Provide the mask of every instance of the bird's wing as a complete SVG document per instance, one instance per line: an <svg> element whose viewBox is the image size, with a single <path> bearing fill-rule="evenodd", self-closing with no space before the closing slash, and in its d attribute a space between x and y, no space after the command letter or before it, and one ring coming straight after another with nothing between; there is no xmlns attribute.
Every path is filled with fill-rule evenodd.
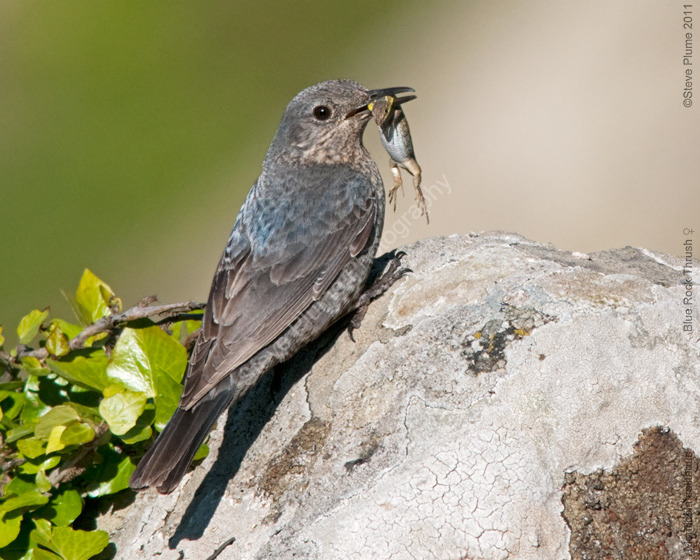
<svg viewBox="0 0 700 560"><path fill-rule="evenodd" d="M203 320L202 330L192 355L180 406L188 410L226 376L270 343L295 321L312 302L319 299L347 263L365 248L373 231L377 204L366 177L345 172L328 181L323 192L298 194L293 197L257 197L254 187L239 218L226 251L215 274ZM367 192L367 196L358 196L358 190Z"/></svg>

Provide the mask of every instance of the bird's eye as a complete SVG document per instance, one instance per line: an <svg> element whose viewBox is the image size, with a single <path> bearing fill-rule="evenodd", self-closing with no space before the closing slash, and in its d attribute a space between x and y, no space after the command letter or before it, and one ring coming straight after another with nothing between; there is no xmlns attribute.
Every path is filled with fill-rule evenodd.
<svg viewBox="0 0 700 560"><path fill-rule="evenodd" d="M320 121L324 121L330 118L331 114L331 109L324 105L318 105L313 110L313 114L316 119Z"/></svg>

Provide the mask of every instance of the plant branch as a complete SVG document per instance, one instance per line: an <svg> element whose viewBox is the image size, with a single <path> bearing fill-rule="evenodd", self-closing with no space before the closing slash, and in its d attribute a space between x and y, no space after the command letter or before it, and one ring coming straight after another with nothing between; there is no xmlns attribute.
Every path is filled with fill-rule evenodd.
<svg viewBox="0 0 700 560"><path fill-rule="evenodd" d="M138 320L156 316L160 317L158 324L165 322L174 322L192 319L192 315L186 315L189 311L203 309L205 304L188 301L189 302L161 305L149 305L156 299L153 297L143 299L141 303L122 312L114 313L100 319L86 328L69 342L69 347L71 351L80 349L90 337L103 333L112 333L123 324ZM49 357L49 351L44 347L32 350L21 344L17 349L16 355L12 356L5 352L0 351L0 360L11 366L19 365L23 357L33 357L41 361Z"/></svg>
<svg viewBox="0 0 700 560"><path fill-rule="evenodd" d="M209 556L206 560L216 560L223 551L229 546L235 542L236 538L232 537L228 539L217 548L213 554Z"/></svg>

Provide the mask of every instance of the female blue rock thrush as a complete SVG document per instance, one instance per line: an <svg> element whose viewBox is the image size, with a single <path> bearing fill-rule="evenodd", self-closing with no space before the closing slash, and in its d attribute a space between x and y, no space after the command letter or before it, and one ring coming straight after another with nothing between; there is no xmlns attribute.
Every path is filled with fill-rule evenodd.
<svg viewBox="0 0 700 560"><path fill-rule="evenodd" d="M384 220L385 196L379 170L362 144L362 134L371 116L366 104L383 96L412 91L409 87L370 91L349 79L322 82L299 93L288 105L264 161L262 173L250 191L240 211L213 280L201 327L190 361L180 402L174 415L138 465L129 482L133 490L154 486L163 494L175 489L218 416L247 392L269 369L289 358L343 316L355 310L361 319L362 309L406 272L396 258L382 278L363 292L379 242Z"/></svg>

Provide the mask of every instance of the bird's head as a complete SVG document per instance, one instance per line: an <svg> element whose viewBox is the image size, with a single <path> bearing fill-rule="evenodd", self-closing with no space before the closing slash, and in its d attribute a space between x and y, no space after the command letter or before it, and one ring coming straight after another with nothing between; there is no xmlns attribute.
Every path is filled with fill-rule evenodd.
<svg viewBox="0 0 700 560"><path fill-rule="evenodd" d="M364 155L362 144L362 134L372 115L368 104L382 98L413 90L405 87L390 88L378 90L368 90L358 83L350 80L331 80L314 85L302 91L288 104L267 155L266 161L274 160L294 165L342 164L352 162L352 158Z"/></svg>

